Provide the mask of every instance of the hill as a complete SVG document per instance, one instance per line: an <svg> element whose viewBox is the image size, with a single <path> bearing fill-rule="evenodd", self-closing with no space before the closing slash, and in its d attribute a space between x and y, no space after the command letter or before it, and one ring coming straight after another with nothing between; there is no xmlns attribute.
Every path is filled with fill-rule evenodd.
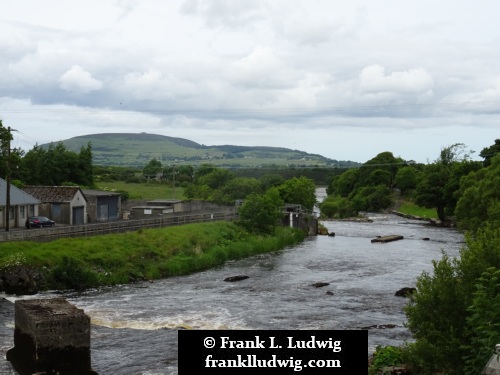
<svg viewBox="0 0 500 375"><path fill-rule="evenodd" d="M197 165L209 163L224 167L252 167L275 166L310 167L338 166L342 167L357 166L357 162L341 161L327 158L317 154L311 154L301 151L277 147L255 147L230 145L206 146L186 139L146 133L104 133L79 136L61 141L67 149L77 152L91 142L94 159L94 164L103 166L107 165L118 166L143 167L153 158L160 161L164 164L182 164ZM40 146L46 148L51 144L45 144Z"/></svg>

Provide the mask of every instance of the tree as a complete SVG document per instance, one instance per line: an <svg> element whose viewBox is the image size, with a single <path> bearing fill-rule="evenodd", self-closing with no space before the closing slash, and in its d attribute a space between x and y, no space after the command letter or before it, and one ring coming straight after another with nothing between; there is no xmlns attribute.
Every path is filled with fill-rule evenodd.
<svg viewBox="0 0 500 375"><path fill-rule="evenodd" d="M264 192L273 187L277 187L285 182L285 180L281 175L277 174L265 174L259 178L259 180L261 192Z"/></svg>
<svg viewBox="0 0 500 375"><path fill-rule="evenodd" d="M454 144L441 150L440 156L435 163L425 166L422 171L415 193L415 203L426 208L436 208L439 220L444 223L449 215L453 215L458 198L459 188L459 182L462 177L480 168L479 163L470 161L468 154L464 152L464 144Z"/></svg>
<svg viewBox="0 0 500 375"><path fill-rule="evenodd" d="M232 179L225 185L220 189L223 198L221 203L227 203L234 204L235 200L244 199L249 195L253 193L258 193L260 189L260 184L258 180L254 178L237 177Z"/></svg>
<svg viewBox="0 0 500 375"><path fill-rule="evenodd" d="M350 206L354 212L358 213L361 211L365 211L376 212L386 208L391 204L391 197L389 188L383 184L375 186L366 186L355 190L354 194L349 198Z"/></svg>
<svg viewBox="0 0 500 375"><path fill-rule="evenodd" d="M459 228L466 230L476 231L487 222L500 226L500 154L492 158L489 166L476 171L462 178L460 182L460 197L457 203L455 212Z"/></svg>
<svg viewBox="0 0 500 375"><path fill-rule="evenodd" d="M395 177L400 167L406 163L400 158L395 158L391 152L382 152L365 163L359 169L359 174L356 187L373 186L379 185L381 182L379 178L374 178L374 171L385 171L383 172L376 172L375 176L384 176L382 183L385 183L388 188L392 189Z"/></svg>
<svg viewBox="0 0 500 375"><path fill-rule="evenodd" d="M293 204L299 204L306 209L313 210L316 203L316 187L313 180L307 178L303 176L299 178L295 177L284 182L285 183L278 187L281 199L286 203Z"/></svg>
<svg viewBox="0 0 500 375"><path fill-rule="evenodd" d="M349 195L354 189L358 180L359 173L359 169L349 169L340 175L333 177L331 182L327 189L327 195L339 195L343 197L348 197Z"/></svg>
<svg viewBox="0 0 500 375"><path fill-rule="evenodd" d="M394 180L395 185L400 191L402 196L408 195L408 193L416 188L417 182L418 170L413 166L404 166L399 169L395 177L395 182Z"/></svg>
<svg viewBox="0 0 500 375"><path fill-rule="evenodd" d="M235 178L234 174L230 171L226 169L215 168L210 172L201 176L198 176L196 183L200 185L206 185L210 188L215 190L216 189L220 189L232 179Z"/></svg>
<svg viewBox="0 0 500 375"><path fill-rule="evenodd" d="M79 181L79 184L89 187L94 186L93 158L92 151L92 146L90 142L89 142L86 147L82 146L78 155L78 166L77 171L78 171L76 179L70 181Z"/></svg>
<svg viewBox="0 0 500 375"><path fill-rule="evenodd" d="M79 154L67 149L61 141L56 144L50 144L47 149L40 146L36 145L22 158L20 177L27 185L39 185L60 186L64 184L72 184L88 186L93 186L92 152L90 143L86 148L82 147Z"/></svg>
<svg viewBox="0 0 500 375"><path fill-rule="evenodd" d="M283 214L282 212L284 203L277 188L272 188L263 194L252 194L246 198L242 206L238 209L239 217L238 223L248 231L261 234L272 234L276 229Z"/></svg>
<svg viewBox="0 0 500 375"><path fill-rule="evenodd" d="M480 153L479 156L483 158L485 158L484 159L483 163L484 167L488 167L490 165L492 158L499 154L500 154L500 139L496 139L494 145L488 147L483 149Z"/></svg>
<svg viewBox="0 0 500 375"><path fill-rule="evenodd" d="M415 204L428 208L436 208L439 219L443 222L446 220L445 209L447 202L445 198L445 187L449 177L449 168L442 164L430 164L425 167L420 180L416 187L415 196Z"/></svg>
<svg viewBox="0 0 500 375"><path fill-rule="evenodd" d="M155 176L163 171L163 166L161 162L155 158L154 158L149 161L149 162L143 169L143 175L146 176Z"/></svg>
<svg viewBox="0 0 500 375"><path fill-rule="evenodd" d="M0 171L2 171L2 176L10 176L12 169L12 165L11 160L12 156L10 146L11 148L11 142L13 138L10 128L5 128L2 123L2 120L0 120L0 155L1 159L0 166Z"/></svg>

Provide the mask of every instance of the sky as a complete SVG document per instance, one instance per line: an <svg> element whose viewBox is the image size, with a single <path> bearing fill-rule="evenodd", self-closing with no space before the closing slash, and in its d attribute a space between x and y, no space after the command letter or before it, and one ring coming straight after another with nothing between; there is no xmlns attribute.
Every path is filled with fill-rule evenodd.
<svg viewBox="0 0 500 375"><path fill-rule="evenodd" d="M205 145L269 146L290 148L339 160L366 162L382 152L392 152L394 156L423 163L435 162L443 148L459 143L477 160L482 149L491 146L500 136L500 4L497 0L348 0L43 0L2 0L0 4L0 120L13 130L13 146L28 151L38 144L56 142L77 136L102 133L148 133L183 138Z"/></svg>

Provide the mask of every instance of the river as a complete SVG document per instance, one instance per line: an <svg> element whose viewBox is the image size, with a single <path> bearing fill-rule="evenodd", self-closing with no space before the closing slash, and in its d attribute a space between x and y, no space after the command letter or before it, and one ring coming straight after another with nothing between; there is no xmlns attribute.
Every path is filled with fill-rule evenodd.
<svg viewBox="0 0 500 375"><path fill-rule="evenodd" d="M412 339L404 325L405 316L402 310L408 299L395 296L395 292L404 287L414 287L418 276L424 271L432 272L432 260L441 258L443 251L455 257L463 245L463 235L455 230L430 226L420 221L404 219L390 214L369 214L373 222L326 221L322 222L336 236L312 236L301 244L278 252L226 263L221 267L190 275L128 285L102 288L81 293L62 293L67 300L85 311L91 318L91 352L93 369L100 374L146 375L177 374L177 333L178 329L349 330L368 329L369 344L366 353L360 353L361 360L374 351L377 345L400 345ZM46 292L33 296L20 297L0 295L0 374L16 374L5 357L5 351L13 346L14 315L12 302L19 298L50 298L61 293ZM386 243L370 243L374 237L393 234L405 236L402 240ZM225 282L224 277L246 274L247 279L237 282ZM329 284L322 287L313 287L318 282Z"/></svg>

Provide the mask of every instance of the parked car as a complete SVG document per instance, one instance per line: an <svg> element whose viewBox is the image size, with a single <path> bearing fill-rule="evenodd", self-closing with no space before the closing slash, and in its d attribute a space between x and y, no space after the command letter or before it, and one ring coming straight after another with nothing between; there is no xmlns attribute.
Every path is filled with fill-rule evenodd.
<svg viewBox="0 0 500 375"><path fill-rule="evenodd" d="M56 225L55 221L52 220L47 217L43 216L31 216L26 220L26 224L25 224L27 229L33 228L52 227Z"/></svg>

